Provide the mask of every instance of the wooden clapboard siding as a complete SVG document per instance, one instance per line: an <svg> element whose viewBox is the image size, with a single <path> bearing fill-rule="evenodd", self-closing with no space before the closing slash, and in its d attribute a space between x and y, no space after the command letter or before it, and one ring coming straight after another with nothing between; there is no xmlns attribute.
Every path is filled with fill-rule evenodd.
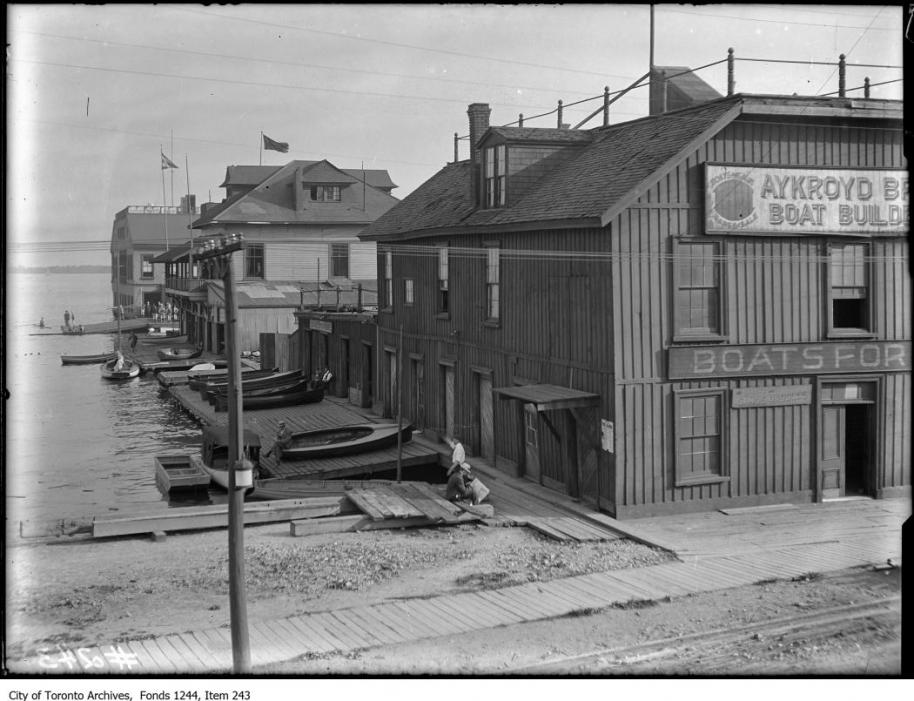
<svg viewBox="0 0 914 701"><path fill-rule="evenodd" d="M882 434L877 442L877 457L882 467L879 483L880 488L911 486L911 433L910 428L912 420L911 407L911 377L909 373L887 373L882 386L883 394L881 424Z"/></svg>
<svg viewBox="0 0 914 701"><path fill-rule="evenodd" d="M875 331L881 339L911 339L911 284L908 266L909 247L907 240L891 239L875 239L871 245L873 283L871 287L874 296L873 305L875 312Z"/></svg>

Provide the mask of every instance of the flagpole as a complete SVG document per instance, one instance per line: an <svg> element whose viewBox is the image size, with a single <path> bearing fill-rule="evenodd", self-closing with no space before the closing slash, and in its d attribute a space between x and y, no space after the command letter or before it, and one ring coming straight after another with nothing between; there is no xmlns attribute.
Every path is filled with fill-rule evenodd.
<svg viewBox="0 0 914 701"><path fill-rule="evenodd" d="M259 155L260 160L259 165L263 166L262 165L263 142L263 133L261 130L260 134Z"/></svg>
<svg viewBox="0 0 914 701"><path fill-rule="evenodd" d="M171 205L174 206L174 175L170 168L171 201ZM170 157L173 162L174 155L173 130L172 128L171 133L171 152Z"/></svg>
<svg viewBox="0 0 914 701"><path fill-rule="evenodd" d="M165 168L161 167L162 177L163 203L163 215L166 251L169 251L168 234L167 205L164 172L165 172ZM163 147L160 143L160 156L164 153ZM163 165L160 157L160 167Z"/></svg>

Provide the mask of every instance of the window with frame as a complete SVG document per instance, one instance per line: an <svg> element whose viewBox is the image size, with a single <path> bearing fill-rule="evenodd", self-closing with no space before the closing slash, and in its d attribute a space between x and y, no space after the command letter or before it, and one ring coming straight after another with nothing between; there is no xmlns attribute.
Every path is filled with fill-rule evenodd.
<svg viewBox="0 0 914 701"><path fill-rule="evenodd" d="M303 188L310 188L310 198L312 201L325 202L341 202L341 186L337 185L313 185L303 184Z"/></svg>
<svg viewBox="0 0 914 701"><path fill-rule="evenodd" d="M484 152L484 162L485 172L484 183L486 208L504 207L506 203L506 147L502 145L486 148Z"/></svg>
<svg viewBox="0 0 914 701"><path fill-rule="evenodd" d="M675 323L674 340L686 341L707 340L720 340L723 336L722 278L720 256L720 243L715 241L679 241L674 244L675 299L674 304Z"/></svg>
<svg viewBox="0 0 914 701"><path fill-rule="evenodd" d="M350 274L350 247L348 243L335 243L330 245L330 277L338 277L349 278Z"/></svg>
<svg viewBox="0 0 914 701"><path fill-rule="evenodd" d="M392 252L387 250L384 254L384 264L385 300L387 308L393 308L393 286L392 263Z"/></svg>
<svg viewBox="0 0 914 701"><path fill-rule="evenodd" d="M251 278L264 279L264 246L260 243L247 243L244 247L245 278Z"/></svg>
<svg viewBox="0 0 914 701"><path fill-rule="evenodd" d="M848 244L830 244L828 250L829 271L828 280L828 310L829 335L836 336L859 335L871 335L872 330L870 309L869 278L867 267L868 243L850 243Z"/></svg>
<svg viewBox="0 0 914 701"><path fill-rule="evenodd" d="M153 265L152 261L153 257L152 255L141 255L141 279L152 279L154 276Z"/></svg>
<svg viewBox="0 0 914 701"><path fill-rule="evenodd" d="M440 315L449 313L449 250L446 246L438 249L438 263L437 276L438 282L437 305L437 311Z"/></svg>
<svg viewBox="0 0 914 701"><path fill-rule="evenodd" d="M414 304L414 280L410 279L404 279L404 304L411 306Z"/></svg>
<svg viewBox="0 0 914 701"><path fill-rule="evenodd" d="M682 486L721 481L726 479L723 451L725 389L713 391L675 392L675 486Z"/></svg>
<svg viewBox="0 0 914 701"><path fill-rule="evenodd" d="M500 248L493 246L489 246L486 250L487 255L486 272L486 300L487 320L492 321L497 321L500 317Z"/></svg>

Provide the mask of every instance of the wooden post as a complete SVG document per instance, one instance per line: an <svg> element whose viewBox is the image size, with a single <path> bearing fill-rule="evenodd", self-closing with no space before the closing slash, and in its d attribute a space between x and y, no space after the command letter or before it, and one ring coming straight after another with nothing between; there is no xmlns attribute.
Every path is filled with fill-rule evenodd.
<svg viewBox="0 0 914 701"><path fill-rule="evenodd" d="M362 284L358 282L357 287L357 303L356 312L363 312Z"/></svg>
<svg viewBox="0 0 914 701"><path fill-rule="evenodd" d="M603 125L604 127L609 125L609 119L610 91L609 86L604 86L603 113Z"/></svg>
<svg viewBox="0 0 914 701"><path fill-rule="evenodd" d="M839 84L838 93L839 97L846 97L846 58L845 54L840 54L838 67L839 69Z"/></svg>
<svg viewBox="0 0 914 701"><path fill-rule="evenodd" d="M519 127L523 127L523 119L524 121L523 114L521 113L519 114L518 125Z"/></svg>
<svg viewBox="0 0 914 701"><path fill-rule="evenodd" d="M728 96L734 95L735 85L734 70L735 66L734 51L732 47L728 49L727 66L727 91Z"/></svg>
<svg viewBox="0 0 914 701"><path fill-rule="evenodd" d="M557 114L557 128L562 129L563 111L563 101L558 99Z"/></svg>
<svg viewBox="0 0 914 701"><path fill-rule="evenodd" d="M453 143L454 160L455 164L458 160L458 143L459 137L457 131L454 134L454 145Z"/></svg>
<svg viewBox="0 0 914 701"><path fill-rule="evenodd" d="M397 445L397 482L400 483L402 476L402 469L401 465L402 459L402 422L403 384L402 379L403 369L403 327L401 323L399 333L397 383L398 424Z"/></svg>
<svg viewBox="0 0 914 701"><path fill-rule="evenodd" d="M229 475L229 569L231 634L232 640L234 670L236 674L250 673L251 662L244 582L243 536L244 522L244 488L236 488L236 466L243 457L242 396L239 385L241 373L237 334L237 313L230 252L223 259L224 270L223 274L226 315L226 350L228 357L228 405L229 439L228 471Z"/></svg>
<svg viewBox="0 0 914 701"><path fill-rule="evenodd" d="M870 96L870 81L869 77L865 77L864 82L864 98L869 100Z"/></svg>

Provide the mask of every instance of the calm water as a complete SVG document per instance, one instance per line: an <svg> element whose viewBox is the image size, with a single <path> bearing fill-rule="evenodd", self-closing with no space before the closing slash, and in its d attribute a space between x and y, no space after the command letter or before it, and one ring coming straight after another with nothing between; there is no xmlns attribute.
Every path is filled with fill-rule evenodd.
<svg viewBox="0 0 914 701"><path fill-rule="evenodd" d="M18 521L100 516L162 511L171 507L155 486L154 455L193 452L199 449L200 427L168 394L161 392L154 374L116 383L102 378L97 365L61 366L60 356L100 353L112 349L115 335L53 336L32 336L42 315L52 329L63 323L63 309L69 309L82 324L112 320L109 274L52 274L10 273L7 278L6 360L6 386L10 393L5 412L6 424L4 472L8 526L18 529Z"/></svg>

